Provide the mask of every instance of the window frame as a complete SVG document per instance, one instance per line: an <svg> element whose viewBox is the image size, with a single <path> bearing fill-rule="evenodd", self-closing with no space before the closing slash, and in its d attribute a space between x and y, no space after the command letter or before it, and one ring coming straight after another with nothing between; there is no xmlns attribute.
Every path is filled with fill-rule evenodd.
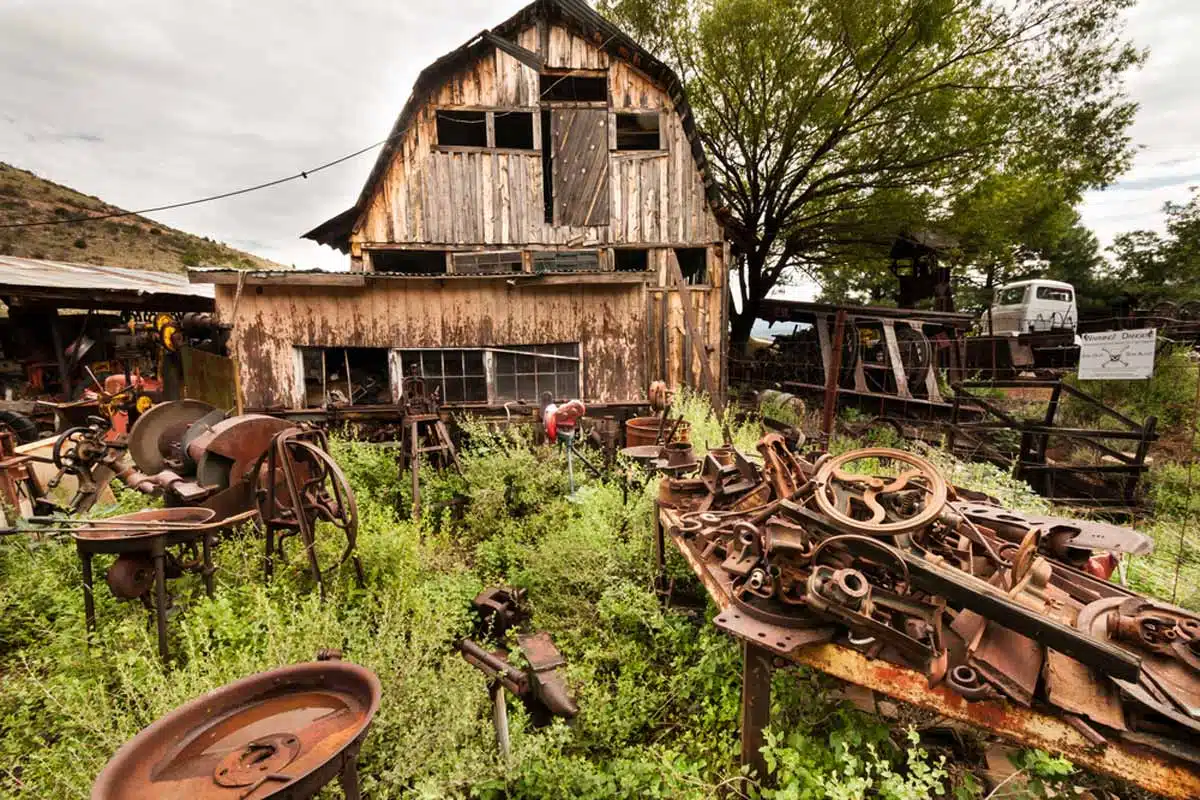
<svg viewBox="0 0 1200 800"><path fill-rule="evenodd" d="M539 396L543 388L539 379L547 375L536 367L538 359L552 359L556 362L571 362L575 367L569 371L556 369L549 374L555 379L555 400L574 399L570 397L560 397L557 393L558 375L572 374L577 397L583 396L583 355L581 342L557 342L559 343L479 347L411 348L390 348L390 363L392 367L393 396L397 404L403 404L403 378L407 376L405 368L415 354L420 354L421 375L427 382L428 390L436 380L443 388L442 403L448 405L475 406L483 405L496 406L505 403L500 394L499 379L507 376L497 364L497 356L513 355L514 370L511 374L516 391L521 376L533 376L535 393ZM482 352L486 393L486 400L447 401L444 390L445 366L444 355L448 352ZM425 375L425 354L440 353L442 375ZM536 360L533 374L516 371L516 357L531 356ZM537 348L573 348L574 355L533 352ZM540 397L527 398L527 402L536 402ZM478 378L473 374L462 378ZM506 402L518 402L514 399Z"/></svg>
<svg viewBox="0 0 1200 800"><path fill-rule="evenodd" d="M653 109L649 110L630 109L612 111L611 129L613 133L610 145L610 151L614 154L622 156L647 155L660 155L667 152L664 139L665 134L663 128L663 114L661 110ZM638 118L640 117L654 117L657 121L657 129L653 132L657 133L657 145L652 148L620 148L620 140L621 136L620 125L622 118Z"/></svg>
<svg viewBox="0 0 1200 800"><path fill-rule="evenodd" d="M525 155L540 154L542 150L542 130L540 107L488 107L466 106L460 107L442 106L434 108L434 141L430 148L436 152L458 153L469 152L488 152ZM476 113L483 114L485 131L485 143L481 145L466 145L442 144L436 121L441 114ZM522 114L530 116L531 137L532 143L530 148L504 147L496 147L495 120L497 114L507 115L514 114Z"/></svg>

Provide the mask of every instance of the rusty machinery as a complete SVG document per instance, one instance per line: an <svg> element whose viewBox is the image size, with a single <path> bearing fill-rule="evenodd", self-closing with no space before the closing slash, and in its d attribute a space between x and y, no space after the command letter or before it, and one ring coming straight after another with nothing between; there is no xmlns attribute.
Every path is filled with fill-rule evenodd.
<svg viewBox="0 0 1200 800"><path fill-rule="evenodd" d="M482 672L490 681L489 689L493 704L493 721L502 758L507 759L509 752L509 737L505 691L511 693L523 702L536 726L548 725L555 717L570 719L580 713L568 690L561 668L567 663L547 632L521 632L516 634L516 642L526 666L521 668L512 664L508 649L489 650L468 637L457 641L455 647L467 662ZM478 615L476 635L504 642L507 632L522 629L530 616L523 604L525 591L506 587L493 587L482 592L472 601Z"/></svg>
<svg viewBox="0 0 1200 800"><path fill-rule="evenodd" d="M199 401L185 400L159 404L142 415L129 434L127 449L138 470L120 474L124 481L137 490L163 495L167 504L206 507L225 517L251 510L257 511L266 532L264 572L268 579L287 539L298 536L307 558L311 574L324 596L324 580L330 571L321 569L315 542L319 523L326 523L345 538L345 546L334 570L350 560L361 585L363 577L362 565L354 554L358 521L357 507L348 479L329 455L326 435L321 431L262 414L230 416Z"/></svg>
<svg viewBox="0 0 1200 800"><path fill-rule="evenodd" d="M1110 740L1133 742L1200 765L1200 753L1189 744L1200 731L1200 617L1108 582L1117 553L1149 553L1151 541L1135 531L1103 523L1013 512L982 496L951 486L927 459L901 450L875 448L822 457L812 463L788 451L777 433L762 438L756 460L727 447L708 452L697 475L663 480L659 503L671 511L672 535L731 600L715 619L716 626L777 656L788 656L800 646L835 641L866 655L925 672L930 686L945 685L970 702L998 698L1058 715L1099 746ZM656 549L662 564L661 529Z"/></svg>
<svg viewBox="0 0 1200 800"><path fill-rule="evenodd" d="M60 468L59 474L78 474L82 483L95 480L95 468L103 464L134 489L163 498L167 507L98 520L30 516L34 528L6 529L1 533L71 534L83 565L85 612L89 633L96 627L92 571L93 556L101 554L118 556L104 576L111 591L119 599L140 600L155 616L160 655L167 660L166 614L171 600L165 582L191 572L202 575L207 593L213 593L213 549L221 532L258 518L265 530L264 571L268 580L288 538L299 537L314 582L325 597L325 582L331 572L350 560L360 587L364 581L363 568L354 551L358 521L357 505L347 478L329 454L324 432L263 415L232 416L199 401L185 400L156 405L140 417L123 444L106 441L102 424L66 433L56 443L52 459ZM318 530L321 525L337 531L345 543L336 564L323 570L318 557ZM119 460L126 450L134 465Z"/></svg>
<svg viewBox="0 0 1200 800"><path fill-rule="evenodd" d="M357 771L358 753L380 704L381 684L376 674L360 666L340 660L338 651L321 651L317 661L288 666L249 676L188 702L142 730L113 756L92 785L91 800L132 800L136 798L188 798L192 800L234 800L272 797L300 800L313 797L337 777L347 800L358 800L360 793Z"/></svg>

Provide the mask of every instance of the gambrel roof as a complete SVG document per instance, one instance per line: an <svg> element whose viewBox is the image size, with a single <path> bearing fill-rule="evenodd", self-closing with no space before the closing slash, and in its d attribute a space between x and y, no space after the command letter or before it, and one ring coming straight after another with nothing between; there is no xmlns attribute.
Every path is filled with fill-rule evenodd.
<svg viewBox="0 0 1200 800"><path fill-rule="evenodd" d="M516 44L519 33L540 20L561 25L591 42L598 48L636 67L666 91L679 117L704 183L707 200L718 220L723 223L726 215L721 212L717 187L711 176L698 130L682 84L674 72L582 0L537 0L491 30L485 30L460 47L435 61L419 74L412 92L391 131L354 206L304 234L305 238L348 252L350 235L400 146L403 137L428 97L457 69L483 56L493 48L499 49L538 71L544 66L541 56Z"/></svg>

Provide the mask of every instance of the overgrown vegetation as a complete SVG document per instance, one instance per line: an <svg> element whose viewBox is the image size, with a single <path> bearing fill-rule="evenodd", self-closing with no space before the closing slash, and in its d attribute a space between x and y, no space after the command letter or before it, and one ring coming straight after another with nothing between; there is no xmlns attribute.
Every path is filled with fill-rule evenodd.
<svg viewBox="0 0 1200 800"><path fill-rule="evenodd" d="M139 729L186 700L249 673L309 659L322 647L342 647L349 659L375 670L383 684L383 702L360 759L364 796L375 798L708 798L743 787L737 765L740 656L737 644L708 623L715 609L663 608L653 590L650 523L655 484L624 494L616 480L588 480L569 501L561 452L468 421L463 474L432 477L424 493L428 512L419 524L409 520L392 452L359 442L334 440L334 452L355 487L361 516L359 551L367 571L366 590L356 589L347 567L321 603L297 551L268 586L261 580L261 540L251 528L223 542L217 551L218 591L210 601L195 576L172 582L176 608L169 621L175 663L162 667L144 609L97 591L99 630L90 649L85 642L78 559L69 543L8 536L0 545L0 797L82 798L105 761ZM772 732L767 745L770 781L745 787L750 796L782 799L980 797L979 784L943 751L931 750L907 723L891 726L841 703L834 681L812 671L780 670L775 678ZM473 629L469 601L484 586L501 581L527 589L535 627L549 631L568 660L568 676L583 713L575 721L534 732L520 704L510 703L513 754L506 764L498 758L489 719L485 680L453 651L450 643ZM1023 507L1038 500L1003 476L941 459L953 476ZM681 397L675 408L687 411L697 443L719 444L721 424L698 397ZM682 591L695 579L676 556L667 566ZM749 423L730 427L742 448L755 428ZM340 544L327 535L320 546L327 562ZM118 511L138 505L139 496L122 492ZM464 493L467 499L459 514L449 500Z"/></svg>

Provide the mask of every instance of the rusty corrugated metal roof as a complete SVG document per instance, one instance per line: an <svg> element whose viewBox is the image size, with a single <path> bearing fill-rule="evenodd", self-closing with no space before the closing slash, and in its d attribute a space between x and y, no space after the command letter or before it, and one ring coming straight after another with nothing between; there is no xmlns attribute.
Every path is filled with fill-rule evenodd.
<svg viewBox="0 0 1200 800"><path fill-rule="evenodd" d="M186 275L115 267L91 265L0 255L0 286L39 288L58 290L71 289L101 292L119 291L152 294L176 294L213 298L214 290L208 286L191 284Z"/></svg>
<svg viewBox="0 0 1200 800"><path fill-rule="evenodd" d="M211 311L214 305L215 289L211 286L190 284L186 275L135 269L74 263L0 255L0 296L8 303L17 302L26 305L48 305L63 308L98 309L141 309L159 311Z"/></svg>

